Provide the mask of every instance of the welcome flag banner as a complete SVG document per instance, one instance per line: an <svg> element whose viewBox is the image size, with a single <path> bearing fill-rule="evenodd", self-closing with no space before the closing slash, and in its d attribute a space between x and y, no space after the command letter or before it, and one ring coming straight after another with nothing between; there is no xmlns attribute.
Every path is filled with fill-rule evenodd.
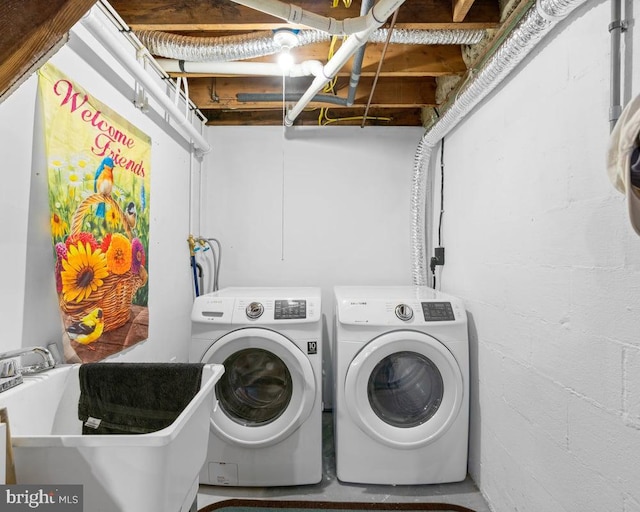
<svg viewBox="0 0 640 512"><path fill-rule="evenodd" d="M51 230L55 262L56 287L65 330L64 341L66 362L87 362L99 360L147 338L148 334L148 311L149 203L151 143L150 137L91 95L83 88L52 65L47 64L39 70L39 89L43 106Z"/></svg>

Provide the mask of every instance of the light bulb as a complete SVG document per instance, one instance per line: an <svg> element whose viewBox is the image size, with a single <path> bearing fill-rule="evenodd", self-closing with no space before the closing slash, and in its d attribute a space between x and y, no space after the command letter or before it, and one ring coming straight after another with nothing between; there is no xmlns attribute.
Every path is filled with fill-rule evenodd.
<svg viewBox="0 0 640 512"><path fill-rule="evenodd" d="M278 64L283 71L289 71L293 66L295 62L293 56L290 52L289 47L283 47L277 58Z"/></svg>

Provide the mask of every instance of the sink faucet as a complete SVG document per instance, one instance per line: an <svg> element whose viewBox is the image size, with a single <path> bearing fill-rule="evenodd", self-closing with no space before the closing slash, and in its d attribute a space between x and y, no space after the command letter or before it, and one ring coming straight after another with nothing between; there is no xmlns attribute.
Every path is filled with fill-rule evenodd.
<svg viewBox="0 0 640 512"><path fill-rule="evenodd" d="M22 360L17 370L24 375L38 373L51 368L55 368L55 361L50 351L43 347L35 346L33 347L28 347L2 353L0 353L0 362L30 354L35 354L41 357L42 361L27 365L22 365ZM10 375L1 375L5 377Z"/></svg>

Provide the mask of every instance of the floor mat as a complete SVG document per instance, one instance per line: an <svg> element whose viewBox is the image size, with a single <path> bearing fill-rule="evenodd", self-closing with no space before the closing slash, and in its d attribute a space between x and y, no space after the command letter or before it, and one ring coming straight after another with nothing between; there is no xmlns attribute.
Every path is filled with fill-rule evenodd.
<svg viewBox="0 0 640 512"><path fill-rule="evenodd" d="M214 503L202 508L197 512L272 512L276 510L285 510L289 512L309 512L330 510L334 512L373 511L401 511L405 512L418 511L465 512L474 512L473 510L463 506L453 504L424 502L416 503L408 503L404 502L393 503L340 502L318 501L307 501L293 500L289 501L237 499L230 499Z"/></svg>

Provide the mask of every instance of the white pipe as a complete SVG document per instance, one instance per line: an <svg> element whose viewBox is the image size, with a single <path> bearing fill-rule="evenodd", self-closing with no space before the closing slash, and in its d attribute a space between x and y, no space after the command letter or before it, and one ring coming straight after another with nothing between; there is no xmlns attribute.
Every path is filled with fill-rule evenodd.
<svg viewBox="0 0 640 512"><path fill-rule="evenodd" d="M103 44L131 74L134 78L146 88L148 94L154 97L169 114L190 137L196 151L201 154L209 152L211 148L207 141L174 104L164 91L140 65L134 56L129 53L125 49L97 18L92 9L80 22Z"/></svg>
<svg viewBox="0 0 640 512"><path fill-rule="evenodd" d="M224 75L267 76L281 76L296 77L322 74L322 62L314 60L307 60L293 66L288 70L284 70L282 67L275 63L247 62L242 61L224 62L190 62L179 60L158 58L156 61L166 72L175 73L210 73Z"/></svg>
<svg viewBox="0 0 640 512"><path fill-rule="evenodd" d="M476 106L510 74L513 70L559 22L568 16L573 10L588 0L537 0L536 4L532 7L486 63L465 86L451 106L430 129L426 131L418 146L414 161L411 198L411 235L413 284L418 285L428 285L427 269L426 244L424 231L426 199L425 195L426 181L432 149Z"/></svg>
<svg viewBox="0 0 640 512"><path fill-rule="evenodd" d="M367 28L367 21L365 16L350 18L340 21L333 18L323 16L307 11L296 5L282 2L278 0L232 0L238 4L243 5L287 21L293 24L305 26L326 32L333 35L345 35L354 34L362 31Z"/></svg>
<svg viewBox="0 0 640 512"><path fill-rule="evenodd" d="M364 18L367 20L367 28L360 32L350 35L323 68L321 74L317 75L310 86L300 99L287 113L284 120L285 126L292 126L297 117L316 95L338 72L361 46L366 43L371 33L385 23L388 17L404 3L404 0L380 0L369 12Z"/></svg>

